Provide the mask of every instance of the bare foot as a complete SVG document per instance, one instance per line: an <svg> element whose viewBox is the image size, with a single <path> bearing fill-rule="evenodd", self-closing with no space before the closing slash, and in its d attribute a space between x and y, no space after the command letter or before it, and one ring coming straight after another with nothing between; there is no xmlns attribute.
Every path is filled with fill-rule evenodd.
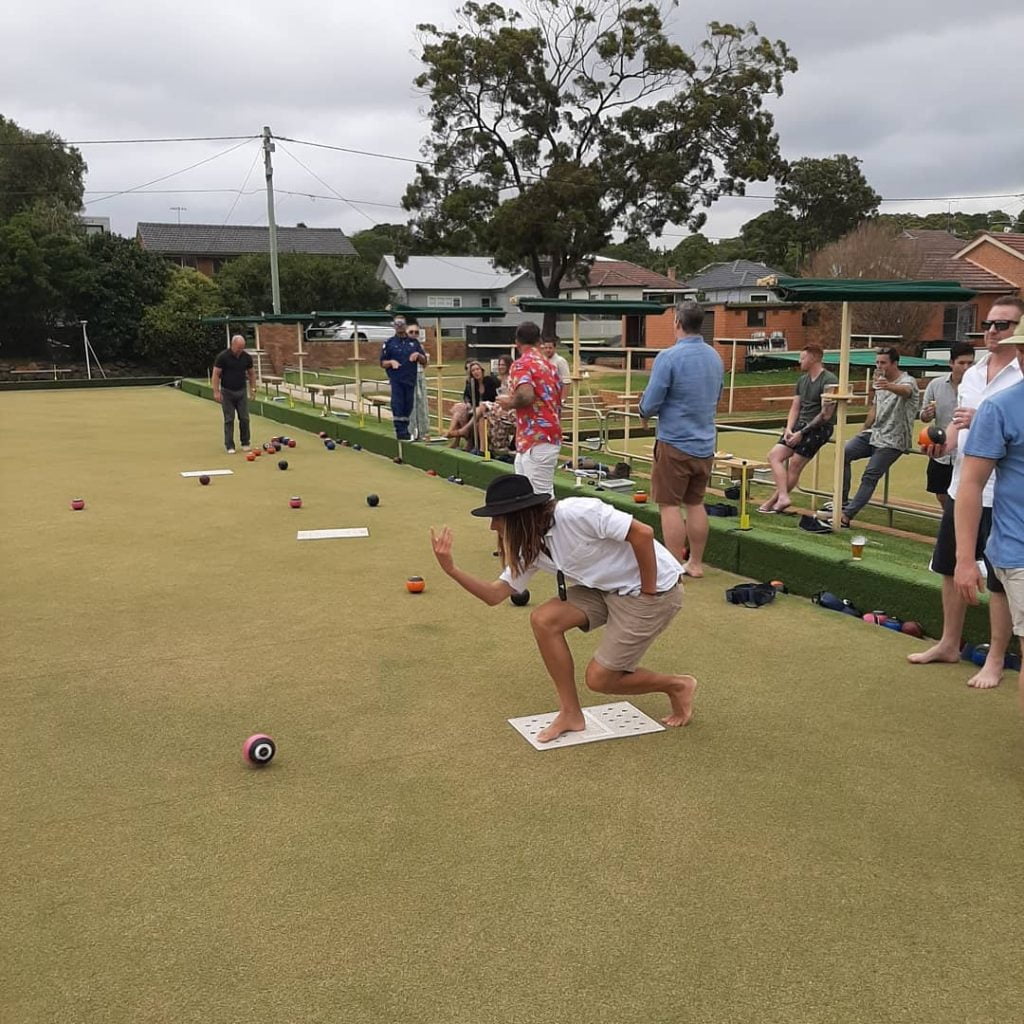
<svg viewBox="0 0 1024 1024"><path fill-rule="evenodd" d="M560 712L551 724L537 734L537 741L544 743L549 742L570 731L583 731L586 727L586 721L582 711L568 713Z"/></svg>
<svg viewBox="0 0 1024 1024"><path fill-rule="evenodd" d="M999 685L1001 681L1003 672L1001 664L991 665L988 659L979 671L967 681L967 686L978 689L984 689L993 688Z"/></svg>
<svg viewBox="0 0 1024 1024"><path fill-rule="evenodd" d="M693 701L697 683L696 679L688 674L675 677L676 685L668 694L672 709L672 713L662 719L663 724L673 728L687 725L692 718L693 710Z"/></svg>
<svg viewBox="0 0 1024 1024"><path fill-rule="evenodd" d="M704 572L703 565L688 561L683 565L684 575L690 578L696 579L703 578Z"/></svg>
<svg viewBox="0 0 1024 1024"><path fill-rule="evenodd" d="M958 663L960 659L959 652L951 648L944 647L941 642L934 645L925 651L912 653L907 655L908 662L915 664L944 663Z"/></svg>

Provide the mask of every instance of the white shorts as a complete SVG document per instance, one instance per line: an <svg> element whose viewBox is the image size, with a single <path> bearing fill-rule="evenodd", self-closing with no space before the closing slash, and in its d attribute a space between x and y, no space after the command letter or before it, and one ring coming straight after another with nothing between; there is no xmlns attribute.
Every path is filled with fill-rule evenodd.
<svg viewBox="0 0 1024 1024"><path fill-rule="evenodd" d="M995 567L995 574L1004 587L1009 605L1012 621L1014 634L1019 637L1024 637L1024 568L1013 568L1007 569Z"/></svg>
<svg viewBox="0 0 1024 1024"><path fill-rule="evenodd" d="M560 451L560 445L545 443L539 443L524 452L517 452L514 464L515 472L528 478L535 493L554 495L553 479Z"/></svg>

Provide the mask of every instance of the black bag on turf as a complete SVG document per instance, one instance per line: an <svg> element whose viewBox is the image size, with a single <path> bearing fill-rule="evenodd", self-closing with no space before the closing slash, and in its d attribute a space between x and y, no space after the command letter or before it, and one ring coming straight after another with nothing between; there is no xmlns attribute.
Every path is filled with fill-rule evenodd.
<svg viewBox="0 0 1024 1024"><path fill-rule="evenodd" d="M813 603L817 604L826 609L836 611L860 618L863 614L851 604L848 600L840 598L836 595L827 591L822 591L813 595L811 599Z"/></svg>
<svg viewBox="0 0 1024 1024"><path fill-rule="evenodd" d="M744 606L750 608L756 608L773 601L777 593L776 588L770 583L748 583L738 585L726 590L725 595L727 602Z"/></svg>

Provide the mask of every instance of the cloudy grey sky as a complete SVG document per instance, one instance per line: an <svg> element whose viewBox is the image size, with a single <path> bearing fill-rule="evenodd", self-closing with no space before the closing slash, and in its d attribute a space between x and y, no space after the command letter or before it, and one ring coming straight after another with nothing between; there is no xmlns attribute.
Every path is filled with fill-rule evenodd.
<svg viewBox="0 0 1024 1024"><path fill-rule="evenodd" d="M53 130L69 140L257 134L266 123L277 135L414 158L424 132L423 103L411 84L418 69L414 25L425 20L451 26L454 0L277 0L225 0L194 6L168 2L35 0L4 10L5 59L0 66L0 113L33 130ZM869 183L886 199L1014 194L1007 198L956 201L952 206L972 212L1001 208L1015 215L1024 205L1023 61L1024 3L1020 0L865 0L849 5L809 0L683 0L671 19L671 36L688 47L702 36L707 21L756 22L763 35L786 40L801 65L782 98L771 100L784 153L790 159L844 152L861 157ZM150 186L157 193L113 196L221 153L234 143L176 143L81 147L89 166L87 214L111 216L115 231L131 235L138 220L266 224L266 210L258 143L250 140L232 152ZM406 219L396 207L413 168L408 164L283 143L275 156L278 223L339 226L351 233L378 222ZM770 201L730 198L712 207L706 234L732 236L743 222L771 206ZM943 202L886 203L883 211L935 212L950 204ZM286 195L285 191L345 196L360 203ZM771 187L756 183L748 191L765 195Z"/></svg>

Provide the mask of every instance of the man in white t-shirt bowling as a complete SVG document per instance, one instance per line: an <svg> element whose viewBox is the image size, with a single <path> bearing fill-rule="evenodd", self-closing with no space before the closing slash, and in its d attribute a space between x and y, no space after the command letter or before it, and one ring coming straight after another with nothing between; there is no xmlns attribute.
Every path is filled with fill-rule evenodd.
<svg viewBox="0 0 1024 1024"><path fill-rule="evenodd" d="M452 557L452 534L448 527L430 535L434 553L443 571L474 596L492 606L524 590L537 569L544 569L557 577L560 594L533 610L530 623L542 658L558 693L559 711L553 723L536 736L543 743L568 732L585 730L586 724L576 688L574 661L565 635L575 628L585 632L605 625L601 643L585 670L586 685L595 692L631 695L664 691L672 709L662 721L669 726L685 726L691 719L696 680L691 675L667 675L644 669L638 663L655 639L665 630L682 606L681 565L654 537L653 529L597 498L570 498L555 502L548 494L536 494L525 476L513 474L497 478L487 489L485 505L473 510L472 515L491 518L491 528L497 535L504 572L496 581L483 580L457 568Z"/></svg>

